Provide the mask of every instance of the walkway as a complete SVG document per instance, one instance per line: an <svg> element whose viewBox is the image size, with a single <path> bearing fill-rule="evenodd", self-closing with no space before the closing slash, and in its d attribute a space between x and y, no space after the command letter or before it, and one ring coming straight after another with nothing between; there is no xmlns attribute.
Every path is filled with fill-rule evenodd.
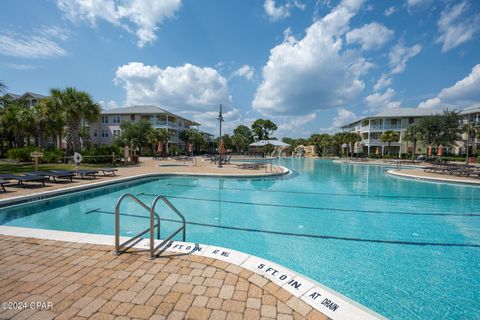
<svg viewBox="0 0 480 320"><path fill-rule="evenodd" d="M327 319L327 317L272 282L248 270L219 260L191 255L173 255L149 261L145 253L134 253L112 256L113 247L107 246L17 237L0 236L0 302L24 302L25 310L13 309L0 311L0 319L25 319L38 320L61 319L230 319Z"/></svg>

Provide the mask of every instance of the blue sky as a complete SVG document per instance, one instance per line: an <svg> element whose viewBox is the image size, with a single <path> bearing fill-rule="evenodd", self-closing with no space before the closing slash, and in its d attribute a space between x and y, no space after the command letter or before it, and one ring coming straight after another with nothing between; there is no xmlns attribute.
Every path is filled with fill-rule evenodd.
<svg viewBox="0 0 480 320"><path fill-rule="evenodd" d="M256 118L271 118L279 127L276 137L289 136L298 137L320 132L335 132L342 124L390 108L400 107L450 109L480 106L480 2L472 0L449 1L435 0L376 1L360 0L331 1L327 0L115 0L3 0L0 16L0 78L14 94L30 91L46 94L50 88L73 86L91 93L94 99L107 108L136 104L154 104L201 122L203 130L217 133L216 118L220 102L225 106L227 131L242 123L249 125Z"/></svg>

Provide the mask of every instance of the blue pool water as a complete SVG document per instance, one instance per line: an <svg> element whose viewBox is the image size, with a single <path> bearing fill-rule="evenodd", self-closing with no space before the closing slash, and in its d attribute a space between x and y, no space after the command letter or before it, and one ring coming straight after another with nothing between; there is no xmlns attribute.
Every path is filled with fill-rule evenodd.
<svg viewBox="0 0 480 320"><path fill-rule="evenodd" d="M232 179L177 177L156 178L101 188L71 196L61 197L13 207L0 209L0 224L17 226L105 234L113 234L115 201L121 195L130 191L148 204L158 194L164 194L185 215L187 222L187 241L224 246L266 258L304 274L328 286L392 319L474 319L480 316L480 188L476 187L430 183L402 179L386 175L383 167L334 163L330 161L299 159L284 159L277 162L295 171L291 176L278 179ZM148 226L147 213L131 201L122 205L121 231L123 235L132 235ZM161 225L163 235L179 226L175 222L167 221ZM161 204L158 211L167 219L177 219Z"/></svg>

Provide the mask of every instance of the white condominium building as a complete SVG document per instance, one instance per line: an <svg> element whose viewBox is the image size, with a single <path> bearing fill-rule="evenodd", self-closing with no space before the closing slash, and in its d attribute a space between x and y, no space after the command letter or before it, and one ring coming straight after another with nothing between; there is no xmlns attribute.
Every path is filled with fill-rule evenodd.
<svg viewBox="0 0 480 320"><path fill-rule="evenodd" d="M116 136L120 134L121 130L120 125L123 121L135 121L146 120L150 122L154 128L160 128L167 129L171 135L169 142L170 145L175 145L179 148L183 148L185 144L179 137L180 132L190 129L194 129L198 130L200 124L167 111L157 106L144 105L142 106L135 106L125 107L108 110L102 110L100 117L98 121L90 124L90 136L93 144L102 145L112 144Z"/></svg>
<svg viewBox="0 0 480 320"><path fill-rule="evenodd" d="M356 144L355 148L355 152L361 152L369 154L373 153L382 154L398 154L412 152L412 145L407 145L406 141L402 141L403 133L408 126L413 124L417 124L419 120L423 117L429 116L438 113L442 112L428 109L412 108L392 108L377 114L361 119L343 126L341 130L358 133L362 137L362 141ZM388 143L381 142L381 134L389 130L398 132L401 139L397 142L392 142L388 150ZM419 153L417 149L415 153Z"/></svg>

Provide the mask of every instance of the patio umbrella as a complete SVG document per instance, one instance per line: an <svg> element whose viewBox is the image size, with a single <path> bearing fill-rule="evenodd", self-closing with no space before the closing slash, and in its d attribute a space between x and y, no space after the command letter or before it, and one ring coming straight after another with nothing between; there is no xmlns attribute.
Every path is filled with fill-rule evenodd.
<svg viewBox="0 0 480 320"><path fill-rule="evenodd" d="M440 144L437 151L437 155L440 156L444 155L443 154L443 146L441 145Z"/></svg>
<svg viewBox="0 0 480 320"><path fill-rule="evenodd" d="M157 151L159 154L162 153L163 149L163 143L160 142L157 147Z"/></svg>
<svg viewBox="0 0 480 320"><path fill-rule="evenodd" d="M220 154L224 154L225 152L225 148L223 139L220 140L219 152Z"/></svg>
<svg viewBox="0 0 480 320"><path fill-rule="evenodd" d="M376 155L380 155L380 149L381 148L377 147L375 153Z"/></svg>
<svg viewBox="0 0 480 320"><path fill-rule="evenodd" d="M432 154L432 146L429 146L428 149L428 154L431 158Z"/></svg>
<svg viewBox="0 0 480 320"><path fill-rule="evenodd" d="M189 143L188 146L188 151L191 155L193 151L193 147L191 143Z"/></svg>

